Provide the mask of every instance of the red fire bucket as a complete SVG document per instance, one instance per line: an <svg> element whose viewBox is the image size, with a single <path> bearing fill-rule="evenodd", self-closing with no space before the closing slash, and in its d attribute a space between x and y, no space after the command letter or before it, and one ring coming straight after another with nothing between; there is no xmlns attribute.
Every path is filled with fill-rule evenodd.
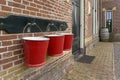
<svg viewBox="0 0 120 80"><path fill-rule="evenodd" d="M64 46L63 50L70 50L72 48L73 38L73 34L71 33L63 33L64 37L65 35L64 42Z"/></svg>
<svg viewBox="0 0 120 80"><path fill-rule="evenodd" d="M64 42L64 35L47 35L44 37L49 37L50 39L48 49L48 55L51 56L59 56L63 54L63 50Z"/></svg>
<svg viewBox="0 0 120 80"><path fill-rule="evenodd" d="M24 62L26 66L32 67L36 67L44 65L46 61L46 56L49 40L49 38L39 37L24 37L23 40L24 56Z"/></svg>

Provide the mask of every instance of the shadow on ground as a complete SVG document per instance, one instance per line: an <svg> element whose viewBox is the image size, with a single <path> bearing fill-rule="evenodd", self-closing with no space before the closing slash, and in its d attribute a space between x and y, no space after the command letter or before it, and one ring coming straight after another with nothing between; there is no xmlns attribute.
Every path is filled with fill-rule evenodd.
<svg viewBox="0 0 120 80"><path fill-rule="evenodd" d="M95 58L95 56L83 55L85 56L83 56L79 59L76 61L79 62L84 63L91 64L92 62Z"/></svg>

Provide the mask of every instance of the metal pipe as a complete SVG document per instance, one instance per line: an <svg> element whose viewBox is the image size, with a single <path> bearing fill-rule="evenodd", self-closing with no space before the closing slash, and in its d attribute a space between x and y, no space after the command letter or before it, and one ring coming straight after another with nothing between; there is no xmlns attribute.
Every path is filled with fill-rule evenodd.
<svg viewBox="0 0 120 80"><path fill-rule="evenodd" d="M24 34L27 27L32 25L30 24L32 23L27 23L23 29L23 34Z"/></svg>
<svg viewBox="0 0 120 80"><path fill-rule="evenodd" d="M58 29L55 25L54 23L49 23L47 26L46 31L50 31L50 27L53 26L58 32Z"/></svg>
<svg viewBox="0 0 120 80"><path fill-rule="evenodd" d="M100 23L101 21L100 27L102 27L102 0L100 2L100 8L101 18Z"/></svg>
<svg viewBox="0 0 120 80"><path fill-rule="evenodd" d="M41 28L34 22L33 24L32 22L32 25L37 27L41 33L42 32L43 32Z"/></svg>
<svg viewBox="0 0 120 80"><path fill-rule="evenodd" d="M81 0L80 3L80 48L84 49L85 45L84 39L85 41L84 37L85 38L84 25L84 13L85 15L84 10L84 2L85 4L84 0Z"/></svg>

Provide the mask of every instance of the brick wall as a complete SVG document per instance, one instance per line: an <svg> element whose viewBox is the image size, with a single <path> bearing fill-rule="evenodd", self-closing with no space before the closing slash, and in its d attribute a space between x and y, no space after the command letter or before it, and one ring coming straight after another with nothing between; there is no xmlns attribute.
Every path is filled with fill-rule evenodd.
<svg viewBox="0 0 120 80"><path fill-rule="evenodd" d="M92 0L85 0L85 37L87 38L91 36L92 36ZM90 5L91 9L91 14L89 16L88 11L88 6L89 8L88 4L90 2L91 7Z"/></svg>
<svg viewBox="0 0 120 80"><path fill-rule="evenodd" d="M85 12L84 10L85 14L85 45L87 49L88 45L92 43L92 4L92 0L85 0ZM91 5L91 13L89 15L88 13L88 9L89 5L88 7L89 1Z"/></svg>
<svg viewBox="0 0 120 80"><path fill-rule="evenodd" d="M5 17L11 14L14 14L28 16L44 18L50 19L59 20L67 22L67 23L69 27L65 32L71 32L72 22L72 6L71 2L67 3L68 2L64 2L61 0L0 0L0 17ZM23 35L22 33L18 34L9 34L4 31L0 31L0 80L17 80L21 79L26 75L27 75L31 72L37 69L37 70L40 68L33 69L26 67L23 64L23 50L21 40L22 36L23 38ZM44 32L46 33L26 33L24 36L30 36L34 35L35 36L39 36L52 33ZM22 77L18 75L21 75L22 72Z"/></svg>
<svg viewBox="0 0 120 80"><path fill-rule="evenodd" d="M97 35L93 35L93 0L85 0L85 41L86 53L88 52L90 52L88 51L93 48L91 47L99 41L99 30ZM97 0L97 17L98 21L97 19L98 23L98 31L99 29L99 10L100 6L99 8L100 4L99 6L100 0ZM88 14L89 9L88 11L89 8L89 5L88 5L90 2L90 14Z"/></svg>
<svg viewBox="0 0 120 80"><path fill-rule="evenodd" d="M120 31L120 16L119 18L120 14L119 15L120 11L120 6L119 8L120 4L120 0L115 0L117 1L111 0L109 1L103 1L103 8L105 8L107 10L112 10L113 12L113 17L112 15L113 20L112 27L113 28L112 33L112 40L115 41L120 41L120 33L119 35ZM103 26L105 26L105 14L104 16L105 12L104 10L103 13ZM112 9L115 7L116 7L116 10Z"/></svg>

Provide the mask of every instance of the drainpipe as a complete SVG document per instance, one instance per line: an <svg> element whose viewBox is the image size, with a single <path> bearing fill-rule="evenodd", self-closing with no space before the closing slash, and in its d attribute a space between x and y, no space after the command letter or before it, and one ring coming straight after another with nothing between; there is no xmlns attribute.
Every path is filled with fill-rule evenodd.
<svg viewBox="0 0 120 80"><path fill-rule="evenodd" d="M80 17L80 47L82 51L80 52L83 53L84 53L84 46L85 48L84 43L85 39L84 38L84 33L85 35L84 30L84 0L79 0L81 1L80 4L81 2L80 7L80 14L81 12Z"/></svg>
<svg viewBox="0 0 120 80"><path fill-rule="evenodd" d="M100 23L101 21L100 26L100 27L104 27L102 25L102 0L100 0L100 10L101 16L100 14L101 17Z"/></svg>

